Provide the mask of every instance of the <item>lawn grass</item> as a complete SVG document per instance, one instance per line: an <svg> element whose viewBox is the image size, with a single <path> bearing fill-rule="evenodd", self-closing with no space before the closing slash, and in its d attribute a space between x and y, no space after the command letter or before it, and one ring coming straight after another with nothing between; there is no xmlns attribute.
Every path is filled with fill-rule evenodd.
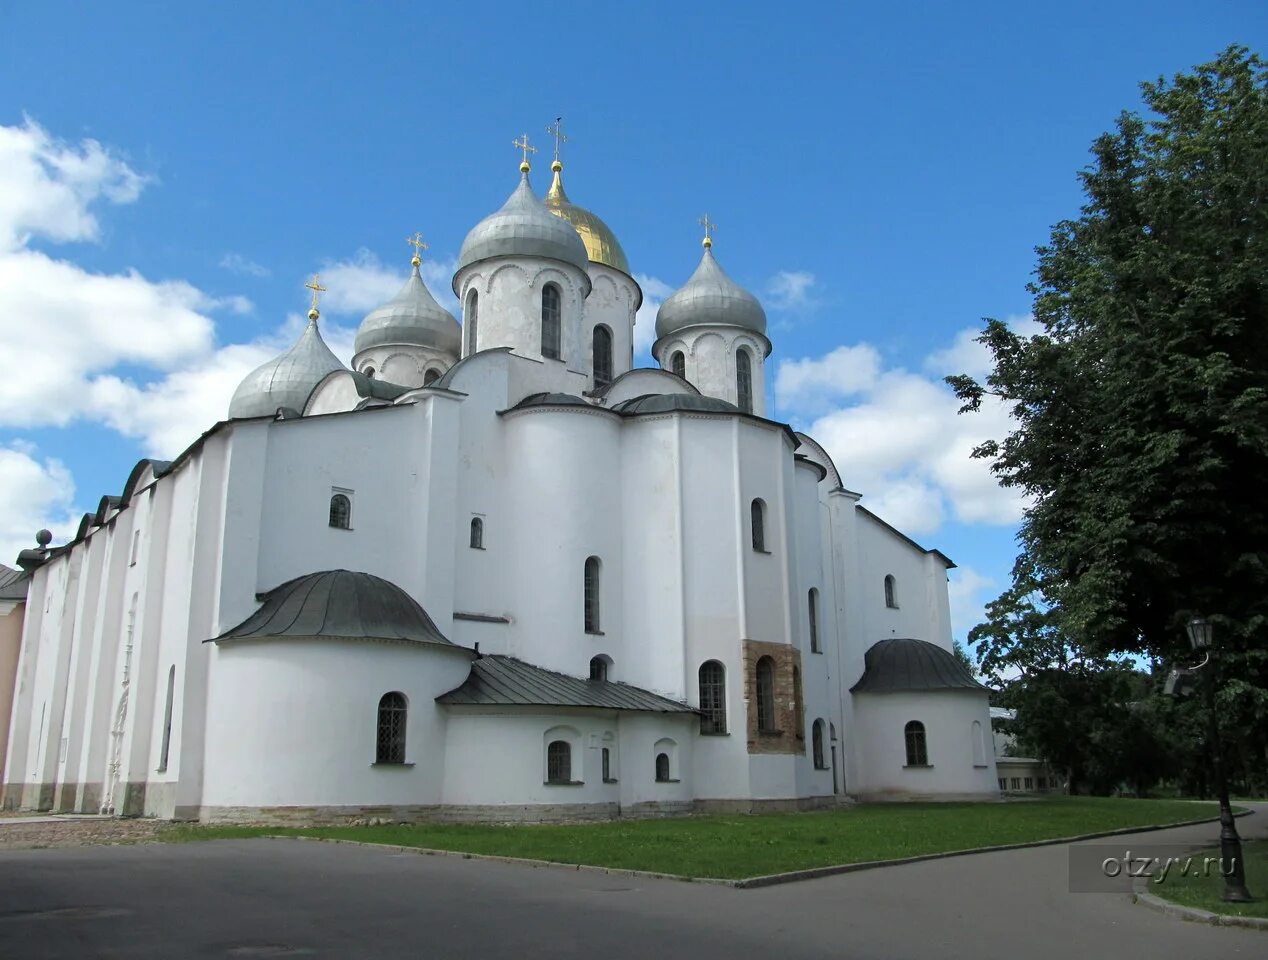
<svg viewBox="0 0 1268 960"><path fill-rule="evenodd" d="M704 816L555 825L432 824L304 828L187 826L173 829L167 839L188 840L279 835L311 836L650 871L697 877L738 879L788 871L1073 836L1109 830L1214 817L1218 812L1215 804L1183 801L1074 797L1059 797L1004 803L915 803L864 805L831 811L743 816Z"/></svg>
<svg viewBox="0 0 1268 960"><path fill-rule="evenodd" d="M1228 903L1220 899L1225 885L1217 863L1212 863L1208 875L1199 868L1205 857L1219 858L1219 849L1208 849L1193 854L1193 869L1184 877L1178 868L1172 868L1161 883L1150 882L1147 888L1148 892L1178 904L1233 916L1268 918L1268 841L1249 841L1242 844L1247 887L1256 900L1247 904Z"/></svg>

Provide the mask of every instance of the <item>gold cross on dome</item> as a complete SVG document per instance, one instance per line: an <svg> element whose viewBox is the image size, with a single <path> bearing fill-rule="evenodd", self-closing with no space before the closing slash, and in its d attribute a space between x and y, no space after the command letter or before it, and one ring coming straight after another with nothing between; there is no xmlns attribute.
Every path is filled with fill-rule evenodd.
<svg viewBox="0 0 1268 960"><path fill-rule="evenodd" d="M326 292L327 288L321 285L318 273L314 274L311 280L304 285L308 289L312 291L311 313L316 313L317 311L320 293Z"/></svg>
<svg viewBox="0 0 1268 960"><path fill-rule="evenodd" d="M705 234L703 245L709 248L712 244L712 232L716 230L717 224L710 219L707 213L697 221L703 226Z"/></svg>
<svg viewBox="0 0 1268 960"><path fill-rule="evenodd" d="M418 266L421 262L421 251L428 249L428 244L422 240L421 233L417 231L414 236L406 239L406 243L414 247L415 251L412 261L413 266Z"/></svg>
<svg viewBox="0 0 1268 960"><path fill-rule="evenodd" d="M550 133L554 138L554 161L560 161L560 144L568 142L568 137L562 132L562 117L557 117L554 124L546 126L546 132Z"/></svg>
<svg viewBox="0 0 1268 960"><path fill-rule="evenodd" d="M527 167L529 163L529 153L536 153L537 149L530 144L527 133L523 133L521 137L513 141L513 145L523 151L522 166Z"/></svg>

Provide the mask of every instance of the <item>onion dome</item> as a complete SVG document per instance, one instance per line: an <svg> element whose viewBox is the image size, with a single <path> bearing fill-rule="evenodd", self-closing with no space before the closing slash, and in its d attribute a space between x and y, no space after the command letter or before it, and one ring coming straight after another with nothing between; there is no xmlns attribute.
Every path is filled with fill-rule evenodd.
<svg viewBox="0 0 1268 960"><path fill-rule="evenodd" d="M356 354L373 347L387 345L406 345L424 347L455 355L461 353L461 330L457 320L450 312L441 307L430 293L421 277L418 258L415 258L412 274L407 282L393 298L367 315L359 326L354 344Z"/></svg>
<svg viewBox="0 0 1268 960"><path fill-rule="evenodd" d="M766 315L759 301L727 276L713 256L710 241L706 237L704 254L698 267L686 284L663 301L657 313L656 330L659 339L685 328L700 325L722 325L743 328L764 335L766 328Z"/></svg>
<svg viewBox="0 0 1268 960"><path fill-rule="evenodd" d="M321 338L317 323L316 290L321 289L314 278L314 300L307 326L294 345L284 353L253 370L238 386L230 403L229 418L234 419L274 415L280 407L302 412L308 398L319 382L332 372L346 369Z"/></svg>
<svg viewBox="0 0 1268 960"><path fill-rule="evenodd" d="M610 267L629 275L629 265L625 254L613 231L595 214L571 202L565 192L561 177L563 166L560 160L552 162L553 182L546 196L545 205L552 214L570 223L582 239L590 261Z"/></svg>
<svg viewBox="0 0 1268 960"><path fill-rule="evenodd" d="M524 257L553 259L576 266L586 277L587 295L589 256L578 232L566 221L552 214L532 190L528 176L528 166L525 162L521 167L521 180L502 208L479 223L467 234L460 251L455 276L469 265L494 257ZM455 285L455 294L460 292Z"/></svg>

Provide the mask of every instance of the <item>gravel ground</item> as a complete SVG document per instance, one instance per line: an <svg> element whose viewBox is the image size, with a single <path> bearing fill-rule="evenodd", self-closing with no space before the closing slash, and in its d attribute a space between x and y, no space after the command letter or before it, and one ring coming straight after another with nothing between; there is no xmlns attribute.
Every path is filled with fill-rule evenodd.
<svg viewBox="0 0 1268 960"><path fill-rule="evenodd" d="M134 819L91 819L23 822L27 817L0 817L0 850L33 849L158 841L162 833L171 829L172 823L165 821Z"/></svg>

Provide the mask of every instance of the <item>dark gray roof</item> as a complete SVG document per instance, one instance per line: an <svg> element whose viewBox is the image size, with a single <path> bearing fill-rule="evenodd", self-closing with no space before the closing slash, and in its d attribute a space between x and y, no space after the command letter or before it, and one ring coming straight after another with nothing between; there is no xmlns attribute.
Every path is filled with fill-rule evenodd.
<svg viewBox="0 0 1268 960"><path fill-rule="evenodd" d="M569 406L589 407L593 406L581 397L565 393L553 392L547 393L543 392L528 395L509 409L523 409L542 406Z"/></svg>
<svg viewBox="0 0 1268 960"><path fill-rule="evenodd" d="M865 669L861 678L850 688L850 692L879 693L960 689L987 692L987 688L975 680L970 672L949 650L926 641L902 638L889 638L875 644L865 653Z"/></svg>
<svg viewBox="0 0 1268 960"><path fill-rule="evenodd" d="M583 679L548 670L508 656L488 655L473 661L471 674L461 686L436 698L441 704L591 707L599 709L667 713L694 713L692 707L624 683Z"/></svg>
<svg viewBox="0 0 1268 960"><path fill-rule="evenodd" d="M289 581L258 597L263 603L260 609L237 626L213 639L220 640L278 637L319 637L398 640L445 645L453 645L440 632L426 611L402 589L391 582L370 574L343 570L312 573Z"/></svg>
<svg viewBox="0 0 1268 960"><path fill-rule="evenodd" d="M612 407L613 412L629 415L663 413L673 411L686 411L732 413L741 412L737 406L721 399L707 396L674 393L672 394L651 394L643 395L619 402Z"/></svg>
<svg viewBox="0 0 1268 960"><path fill-rule="evenodd" d="M30 578L29 574L21 570L15 570L0 563L0 600L7 601L20 601L26 598Z"/></svg>

